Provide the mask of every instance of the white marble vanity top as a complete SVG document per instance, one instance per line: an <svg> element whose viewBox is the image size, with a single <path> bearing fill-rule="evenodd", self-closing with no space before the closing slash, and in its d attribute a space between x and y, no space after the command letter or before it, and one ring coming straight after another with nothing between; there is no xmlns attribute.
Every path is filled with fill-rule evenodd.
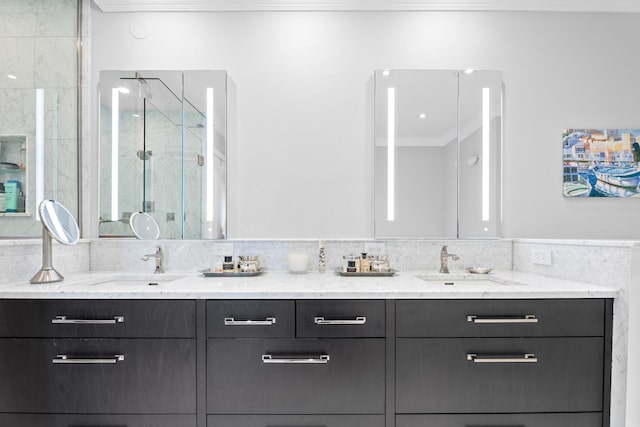
<svg viewBox="0 0 640 427"><path fill-rule="evenodd" d="M24 282L0 285L0 298L5 299L238 299L407 299L560 298L613 298L618 296L618 290L596 285L510 271L498 271L485 275L480 275L457 272L447 275L422 271L398 272L392 277L343 277L328 271L324 273L292 274L285 272L266 272L256 277L234 277L210 278L196 272L169 272L162 274L95 272L70 274L61 282L49 284L31 284ZM422 280L418 276L427 277L429 281ZM453 281L453 286L444 283Z"/></svg>

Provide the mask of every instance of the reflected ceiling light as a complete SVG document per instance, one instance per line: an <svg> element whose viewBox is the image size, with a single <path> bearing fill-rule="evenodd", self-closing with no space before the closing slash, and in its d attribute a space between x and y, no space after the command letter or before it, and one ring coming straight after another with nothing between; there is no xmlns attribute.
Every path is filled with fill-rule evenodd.
<svg viewBox="0 0 640 427"><path fill-rule="evenodd" d="M140 117L140 114L135 113L131 116L138 118Z"/></svg>
<svg viewBox="0 0 640 427"><path fill-rule="evenodd" d="M17 76L10 74L9 74L6 76L10 79L15 79L13 80L17 79Z"/></svg>
<svg viewBox="0 0 640 427"><path fill-rule="evenodd" d="M482 172L482 221L489 221L490 217L490 132L490 88L483 88L482 91Z"/></svg>
<svg viewBox="0 0 640 427"><path fill-rule="evenodd" d="M126 94L130 93L130 91L127 87L122 86L117 88L117 90L121 93Z"/></svg>
<svg viewBox="0 0 640 427"><path fill-rule="evenodd" d="M423 119L424 119L428 116L427 115L426 113L420 113L418 116L418 118Z"/></svg>
<svg viewBox="0 0 640 427"><path fill-rule="evenodd" d="M388 77L390 74L390 70L383 70L382 73L383 76Z"/></svg>
<svg viewBox="0 0 640 427"><path fill-rule="evenodd" d="M387 221L395 221L395 88L391 87L388 88L387 133L387 143L388 147L387 160Z"/></svg>
<svg viewBox="0 0 640 427"><path fill-rule="evenodd" d="M466 74L470 74L474 72L476 70L472 69L465 69L464 72Z"/></svg>

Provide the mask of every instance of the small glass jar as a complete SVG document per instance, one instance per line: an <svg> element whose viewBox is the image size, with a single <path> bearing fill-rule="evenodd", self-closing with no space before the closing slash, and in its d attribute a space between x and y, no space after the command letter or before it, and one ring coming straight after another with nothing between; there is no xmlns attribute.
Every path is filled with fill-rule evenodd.
<svg viewBox="0 0 640 427"><path fill-rule="evenodd" d="M390 267L388 257L387 255L372 255L371 270L374 272L390 272Z"/></svg>
<svg viewBox="0 0 640 427"><path fill-rule="evenodd" d="M359 272L360 255L349 254L351 255L343 255L343 271L349 273L354 273Z"/></svg>
<svg viewBox="0 0 640 427"><path fill-rule="evenodd" d="M259 256L255 256L241 255L239 258L239 267L241 272L256 272L260 271L260 263Z"/></svg>

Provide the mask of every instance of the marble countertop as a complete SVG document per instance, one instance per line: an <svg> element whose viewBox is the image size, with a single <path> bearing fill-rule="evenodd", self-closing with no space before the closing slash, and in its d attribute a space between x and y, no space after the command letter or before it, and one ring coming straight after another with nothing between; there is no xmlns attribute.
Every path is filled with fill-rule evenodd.
<svg viewBox="0 0 640 427"><path fill-rule="evenodd" d="M266 299L505 299L532 298L616 298L619 290L601 286L511 271L497 271L484 275L455 272L449 275L423 271L398 272L392 277L343 277L333 272L322 273L291 274L286 272L266 272L256 277L233 277L211 278L196 272L169 272L162 274L104 272L92 272L67 275L64 281L50 284L31 284L27 282L0 285L0 298L5 299Z"/></svg>

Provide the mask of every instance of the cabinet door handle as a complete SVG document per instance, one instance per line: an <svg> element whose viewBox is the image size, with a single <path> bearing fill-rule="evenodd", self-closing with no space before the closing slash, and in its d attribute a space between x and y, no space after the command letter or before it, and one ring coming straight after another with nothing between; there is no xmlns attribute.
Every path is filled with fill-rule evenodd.
<svg viewBox="0 0 640 427"><path fill-rule="evenodd" d="M538 363L538 358L532 353L527 353L519 355L481 355L474 353L468 353L466 356L467 361L471 361L475 363Z"/></svg>
<svg viewBox="0 0 640 427"><path fill-rule="evenodd" d="M472 315L467 315L467 322L479 324L481 323L486 324L506 324L529 323L538 323L538 320L535 315L527 314L528 315L514 316L506 316L488 317Z"/></svg>
<svg viewBox="0 0 640 427"><path fill-rule="evenodd" d="M111 324L124 323L124 316L116 316L111 319L69 319L65 316L57 316L51 320L51 324L93 324L97 325L100 324Z"/></svg>
<svg viewBox="0 0 640 427"><path fill-rule="evenodd" d="M318 325L364 325L367 320L365 316L357 316L352 319L327 319L323 316L318 317L314 317L314 323Z"/></svg>
<svg viewBox="0 0 640 427"><path fill-rule="evenodd" d="M125 356L122 354L117 354L110 358L70 358L68 355L60 354L51 360L53 364L115 364L125 360Z"/></svg>
<svg viewBox="0 0 640 427"><path fill-rule="evenodd" d="M224 318L224 325L227 326L268 326L276 324L276 317L268 317L264 319L258 319L254 320L250 319L236 319L232 317Z"/></svg>
<svg viewBox="0 0 640 427"><path fill-rule="evenodd" d="M330 359L330 355L325 354L317 355L281 355L263 354L261 358L263 363L268 364L327 364Z"/></svg>

